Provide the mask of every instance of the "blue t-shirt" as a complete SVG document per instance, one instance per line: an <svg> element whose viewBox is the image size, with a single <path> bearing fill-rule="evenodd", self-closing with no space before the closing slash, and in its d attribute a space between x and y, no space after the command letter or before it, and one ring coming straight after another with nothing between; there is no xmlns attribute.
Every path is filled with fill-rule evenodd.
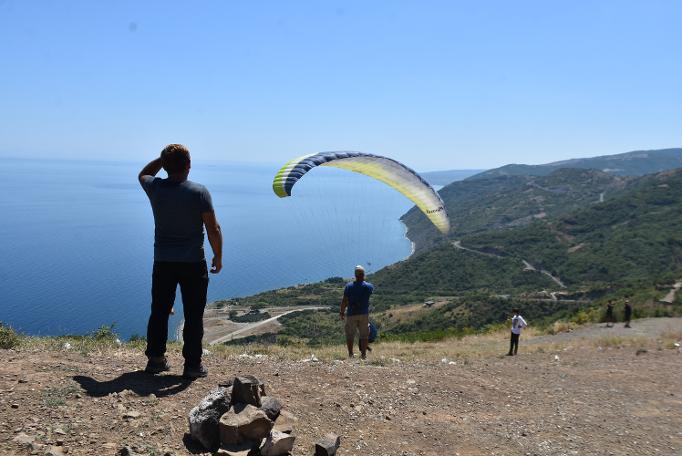
<svg viewBox="0 0 682 456"><path fill-rule="evenodd" d="M375 287L370 283L365 281L360 282L355 280L354 282L350 282L345 286L344 293L344 297L348 298L347 316L360 315L364 315L369 313L369 299Z"/></svg>
<svg viewBox="0 0 682 456"><path fill-rule="evenodd" d="M187 180L179 181L149 176L144 176L141 183L151 202L155 224L154 260L168 262L199 262L205 260L204 247L204 231L202 213L213 211L211 196L204 186Z"/></svg>

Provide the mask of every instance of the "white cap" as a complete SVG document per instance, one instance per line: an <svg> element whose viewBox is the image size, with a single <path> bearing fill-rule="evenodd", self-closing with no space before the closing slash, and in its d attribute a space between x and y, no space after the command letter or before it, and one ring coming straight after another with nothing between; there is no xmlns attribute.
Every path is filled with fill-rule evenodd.
<svg viewBox="0 0 682 456"><path fill-rule="evenodd" d="M355 270L356 272L360 271L364 273L365 271L364 267L361 265L357 265L355 266Z"/></svg>

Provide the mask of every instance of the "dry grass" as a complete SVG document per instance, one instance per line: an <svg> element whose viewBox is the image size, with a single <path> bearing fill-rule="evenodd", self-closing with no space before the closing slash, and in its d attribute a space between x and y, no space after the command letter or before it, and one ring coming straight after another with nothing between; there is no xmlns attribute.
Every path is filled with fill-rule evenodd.
<svg viewBox="0 0 682 456"><path fill-rule="evenodd" d="M508 329L500 329L491 332L433 342L400 342L396 341L373 344L367 363L374 365L388 365L397 363L418 364L432 364L446 362L466 363L478 359L502 356L508 351L509 335ZM667 331L657 338L638 336L606 336L587 338L578 337L566 340L555 340L547 337L546 332L528 327L523 333L521 349L523 353L557 353L564 350L628 348L639 349L676 349L678 344L682 342L682 331ZM265 355L271 360L294 361L309 360L313 357L322 362L330 362L347 359L346 348L342 345L311 347L303 345L279 345L251 344L247 345L220 345L207 347L213 356L225 359L255 359ZM146 341L140 340L120 344L111 338L78 337L21 337L18 348L43 351L74 351L86 355L111 353L112 347L139 353L144 352ZM171 342L168 346L168 352L179 354L182 348L181 343Z"/></svg>

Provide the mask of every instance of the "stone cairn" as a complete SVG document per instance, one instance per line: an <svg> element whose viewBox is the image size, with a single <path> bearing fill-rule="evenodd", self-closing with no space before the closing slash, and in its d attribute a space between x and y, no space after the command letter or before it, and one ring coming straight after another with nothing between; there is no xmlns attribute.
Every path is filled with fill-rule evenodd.
<svg viewBox="0 0 682 456"><path fill-rule="evenodd" d="M283 410L280 401L265 394L265 385L254 376L244 375L219 386L213 390L195 407L189 412L189 428L191 436L209 450L224 456L278 456L291 454L295 439L293 428L296 418L290 413ZM326 434L315 446L315 456L334 456L340 445L340 438L334 434Z"/></svg>

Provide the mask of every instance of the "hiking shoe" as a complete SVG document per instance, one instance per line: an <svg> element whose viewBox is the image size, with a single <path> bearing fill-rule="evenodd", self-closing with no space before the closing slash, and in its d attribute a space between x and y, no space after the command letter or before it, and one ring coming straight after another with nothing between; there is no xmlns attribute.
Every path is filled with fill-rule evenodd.
<svg viewBox="0 0 682 456"><path fill-rule="evenodd" d="M145 372L151 374L157 374L166 371L170 371L170 365L165 357L161 357L159 358L149 358L148 362L145 368Z"/></svg>
<svg viewBox="0 0 682 456"><path fill-rule="evenodd" d="M208 370L204 366L200 364L200 365L193 367L189 367L185 366L183 373L183 377L189 379L193 379L205 377L208 375Z"/></svg>

